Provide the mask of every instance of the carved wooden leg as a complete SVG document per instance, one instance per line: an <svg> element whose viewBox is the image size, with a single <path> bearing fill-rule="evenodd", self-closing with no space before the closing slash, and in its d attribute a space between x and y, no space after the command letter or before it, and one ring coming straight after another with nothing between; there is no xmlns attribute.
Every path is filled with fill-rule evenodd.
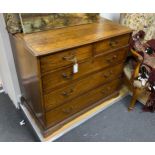
<svg viewBox="0 0 155 155"><path fill-rule="evenodd" d="M134 109L136 102L138 94L138 88L134 88L133 93L133 95L128 109L129 111Z"/></svg>

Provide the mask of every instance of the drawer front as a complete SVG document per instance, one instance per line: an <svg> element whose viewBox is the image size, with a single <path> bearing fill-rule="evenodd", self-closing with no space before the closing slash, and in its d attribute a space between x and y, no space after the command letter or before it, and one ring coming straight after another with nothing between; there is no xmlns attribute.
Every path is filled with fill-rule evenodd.
<svg viewBox="0 0 155 155"><path fill-rule="evenodd" d="M120 86L121 80L119 79L117 80L115 80L94 90L90 91L86 94L83 95L57 108L46 113L46 123L47 127L56 125L58 123L63 121L73 115L81 111L82 110L86 110L84 109L90 107L88 106L93 106L96 102L110 95L116 91Z"/></svg>
<svg viewBox="0 0 155 155"><path fill-rule="evenodd" d="M129 40L130 36L130 34L127 34L123 35L115 37L102 41L96 43L95 46L94 51L95 55L97 55L102 53L106 51L116 49L122 47L126 45L128 45Z"/></svg>
<svg viewBox="0 0 155 155"><path fill-rule="evenodd" d="M110 53L106 55L101 55L103 56L95 57L92 61L92 59L89 60L79 64L79 69L78 73L74 74L73 73L73 66L69 66L54 72L49 73L43 76L42 75L43 91L46 93L50 92L51 90L56 88L57 87L61 86L64 84L68 84L74 80L75 80L84 76L88 74L101 69L117 63L119 62L120 63L124 61L125 61L126 54L128 50L128 48L124 48L114 52Z"/></svg>
<svg viewBox="0 0 155 155"><path fill-rule="evenodd" d="M121 76L123 65L124 64L120 64L114 67L110 68L109 68L93 74L78 81L76 81L68 86L58 89L48 94L44 95L44 102L46 110L49 110L58 106L80 95L103 84L106 82L116 78L120 76Z"/></svg>
<svg viewBox="0 0 155 155"><path fill-rule="evenodd" d="M75 57L79 63L81 61L92 56L92 45L86 45L88 46L84 46L77 48L76 48L69 50L61 52L47 56L42 57L40 58L41 72L44 73L55 69L61 67L71 64L73 64L73 61Z"/></svg>

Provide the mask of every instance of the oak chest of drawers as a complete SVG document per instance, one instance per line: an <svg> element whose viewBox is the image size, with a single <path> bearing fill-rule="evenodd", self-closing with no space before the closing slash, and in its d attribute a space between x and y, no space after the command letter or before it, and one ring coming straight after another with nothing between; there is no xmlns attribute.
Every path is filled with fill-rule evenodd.
<svg viewBox="0 0 155 155"><path fill-rule="evenodd" d="M26 106L34 117L44 136L45 136L61 127L68 122L76 117L101 103L105 100L109 99L118 95L119 89L122 83L122 72L128 49L128 43L132 31L126 27L114 23L106 19L102 19L97 23L77 26L60 29L34 33L25 35L20 33L14 35L10 35L13 51L15 61L22 94L21 100ZM78 72L73 71L76 64L78 64Z"/></svg>

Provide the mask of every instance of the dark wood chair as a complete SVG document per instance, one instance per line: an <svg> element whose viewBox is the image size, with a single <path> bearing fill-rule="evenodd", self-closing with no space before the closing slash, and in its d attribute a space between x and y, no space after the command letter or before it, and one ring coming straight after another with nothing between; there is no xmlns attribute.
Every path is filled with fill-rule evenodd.
<svg viewBox="0 0 155 155"><path fill-rule="evenodd" d="M143 61L143 57L136 52L135 50L131 49L131 54L133 57L135 61L135 65L134 65L135 67L132 66L129 62L125 65L124 70L125 78L125 82L132 93L133 94L132 96L132 100L131 98L130 104L128 108L129 112L131 109L132 111L135 106L136 102L136 101L138 97L139 88L140 89L144 89L141 83L142 82L138 80L139 73L140 67ZM128 60L131 61L133 60Z"/></svg>

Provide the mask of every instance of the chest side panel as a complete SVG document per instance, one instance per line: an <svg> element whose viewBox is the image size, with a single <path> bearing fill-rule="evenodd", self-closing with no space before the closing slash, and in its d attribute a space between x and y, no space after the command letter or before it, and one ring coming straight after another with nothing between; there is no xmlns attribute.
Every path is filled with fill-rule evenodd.
<svg viewBox="0 0 155 155"><path fill-rule="evenodd" d="M40 71L39 62L37 58L38 57L33 56L25 47L21 39L17 37L10 35L10 37L13 53L14 58L19 82L22 95L21 99L26 103L26 104L33 112L35 116L41 123L43 126L44 119L44 115L42 101L42 89L40 77Z"/></svg>

